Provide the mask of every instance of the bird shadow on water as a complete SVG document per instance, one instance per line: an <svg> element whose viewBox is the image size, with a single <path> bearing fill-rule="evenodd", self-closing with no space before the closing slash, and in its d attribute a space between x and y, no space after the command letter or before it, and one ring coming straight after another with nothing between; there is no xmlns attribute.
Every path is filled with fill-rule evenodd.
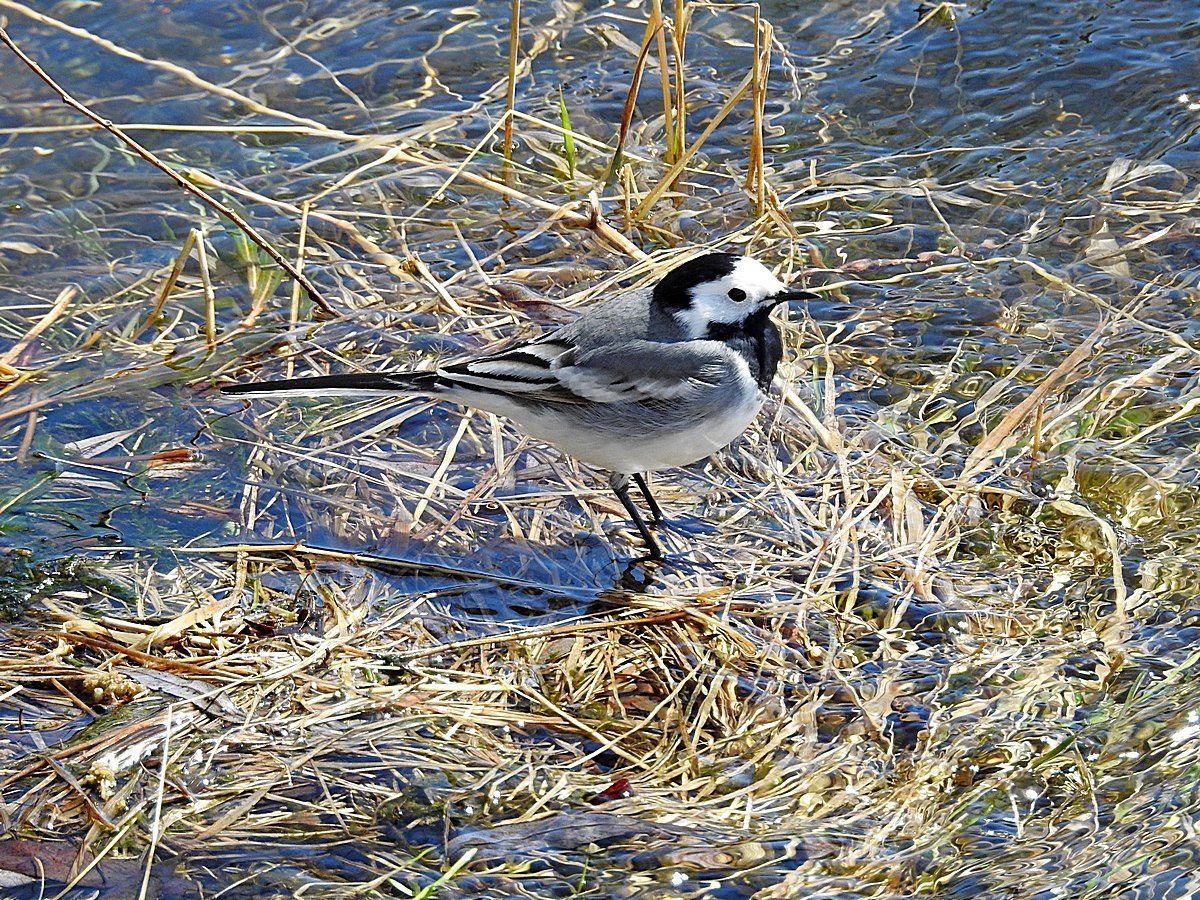
<svg viewBox="0 0 1200 900"><path fill-rule="evenodd" d="M717 567L691 558L688 550L667 553L664 559L653 558L635 543L615 545L595 535L580 535L574 543L542 544L502 536L482 543L467 553L448 553L413 542L354 549L327 534L312 534L302 545L321 569L353 579L355 570L382 582L384 607L400 602L397 598L423 596L443 615L457 620L458 637L489 632L497 627L551 625L567 616L610 614L614 609L642 597L670 590L671 594L687 593L687 583L701 591L721 579Z"/></svg>

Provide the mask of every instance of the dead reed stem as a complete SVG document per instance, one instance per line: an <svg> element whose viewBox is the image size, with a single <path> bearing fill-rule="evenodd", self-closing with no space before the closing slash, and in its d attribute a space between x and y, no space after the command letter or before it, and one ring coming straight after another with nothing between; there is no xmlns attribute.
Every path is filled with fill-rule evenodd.
<svg viewBox="0 0 1200 900"><path fill-rule="evenodd" d="M298 283L302 286L312 301L326 313L333 316L339 315L338 311L325 299L313 283L301 273L255 228L232 209L183 177L114 123L101 117L76 99L56 82L42 67L31 58L12 40L4 29L0 27L0 43L4 43L31 71L57 93L64 103L95 123L122 142L144 160L165 174L186 192L196 197L207 206L226 217L266 253Z"/></svg>

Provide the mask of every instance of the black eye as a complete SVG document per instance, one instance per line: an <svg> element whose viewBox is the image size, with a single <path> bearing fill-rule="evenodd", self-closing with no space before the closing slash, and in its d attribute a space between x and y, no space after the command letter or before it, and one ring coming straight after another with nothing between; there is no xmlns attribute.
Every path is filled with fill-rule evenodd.
<svg viewBox="0 0 1200 900"><path fill-rule="evenodd" d="M745 291L739 288L733 288L728 291L728 297L735 302L741 302L746 299L747 295Z"/></svg>

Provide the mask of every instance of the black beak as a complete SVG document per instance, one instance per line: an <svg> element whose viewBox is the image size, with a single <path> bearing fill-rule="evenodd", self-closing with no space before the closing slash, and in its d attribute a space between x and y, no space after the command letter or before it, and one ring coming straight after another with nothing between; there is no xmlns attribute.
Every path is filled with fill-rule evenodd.
<svg viewBox="0 0 1200 900"><path fill-rule="evenodd" d="M772 298L771 303L772 308L776 306L794 302L805 301L810 301L819 299L819 295L808 291L792 289L788 289L778 293Z"/></svg>

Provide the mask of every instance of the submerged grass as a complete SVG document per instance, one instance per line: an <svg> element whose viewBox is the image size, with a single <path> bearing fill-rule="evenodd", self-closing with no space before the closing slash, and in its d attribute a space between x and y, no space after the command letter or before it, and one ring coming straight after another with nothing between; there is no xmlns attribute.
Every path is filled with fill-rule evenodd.
<svg viewBox="0 0 1200 900"><path fill-rule="evenodd" d="M6 549L0 571L20 574L19 623L5 629L0 664L0 864L26 886L96 885L114 896L430 896L440 894L706 896L716 883L742 896L1012 896L1069 886L1070 897L1107 897L1190 882L1198 758L1191 571L1200 553L1197 465L1153 455L1154 443L1191 426L1200 404L1196 349L1147 314L1174 285L1149 277L1124 305L1106 298L1073 270L959 238L952 209L1002 211L1012 187L824 173L772 184L763 145L773 31L754 8L678 3L670 21L655 2L629 55L638 72L658 60L663 115L638 135L636 90L607 141L550 101L542 118L512 101L518 61L480 104L508 102L497 126L468 142L440 119L398 138L337 133L314 121L284 117L343 148L290 174L353 159L320 185L320 205L268 200L248 183L219 190L306 223L295 256L330 279L349 312L336 320L305 324L296 294L282 313L278 272L244 241L196 222L172 263L108 295L68 292L5 324L0 416L6 456L36 463L0 480L0 530L83 518L98 491L139 493L139 515L202 519L204 527L165 548L130 525L118 552L85 542L75 562L51 565ZM488 416L409 406L227 405L202 393L216 378L391 365L491 344L530 318L551 324L622 284L649 283L680 258L662 245L696 244L687 194L719 200L711 244L750 251L821 292L827 305L791 325L783 393L746 437L705 466L665 476L658 490L677 521L662 536L673 563L614 564L608 544L635 549L620 508L575 466ZM749 23L750 71L710 105L710 121L688 144L684 38L702 9ZM1088 311L1058 322L1022 299L955 310L956 346L915 364L894 350L907 328L946 309L889 307L886 288L989 290L1015 282ZM114 387L144 392L189 435L115 421L66 441L42 433L41 410L111 397ZM836 265L837 246L893 225L897 199L929 208L947 249ZM1090 247L1092 261L1142 272L1154 242L1141 225L1191 214L1187 196L1114 199L1104 214L1144 242ZM751 96L749 168L700 167L709 140ZM623 261L621 274L589 278L563 228L581 228ZM620 160L624 222L609 223L599 191ZM568 146L569 186L539 174ZM981 351L976 334L1000 333L1020 352ZM471 261L456 272L432 261L448 243ZM426 187L397 198L395 166ZM500 127L521 139L489 150Z"/></svg>

